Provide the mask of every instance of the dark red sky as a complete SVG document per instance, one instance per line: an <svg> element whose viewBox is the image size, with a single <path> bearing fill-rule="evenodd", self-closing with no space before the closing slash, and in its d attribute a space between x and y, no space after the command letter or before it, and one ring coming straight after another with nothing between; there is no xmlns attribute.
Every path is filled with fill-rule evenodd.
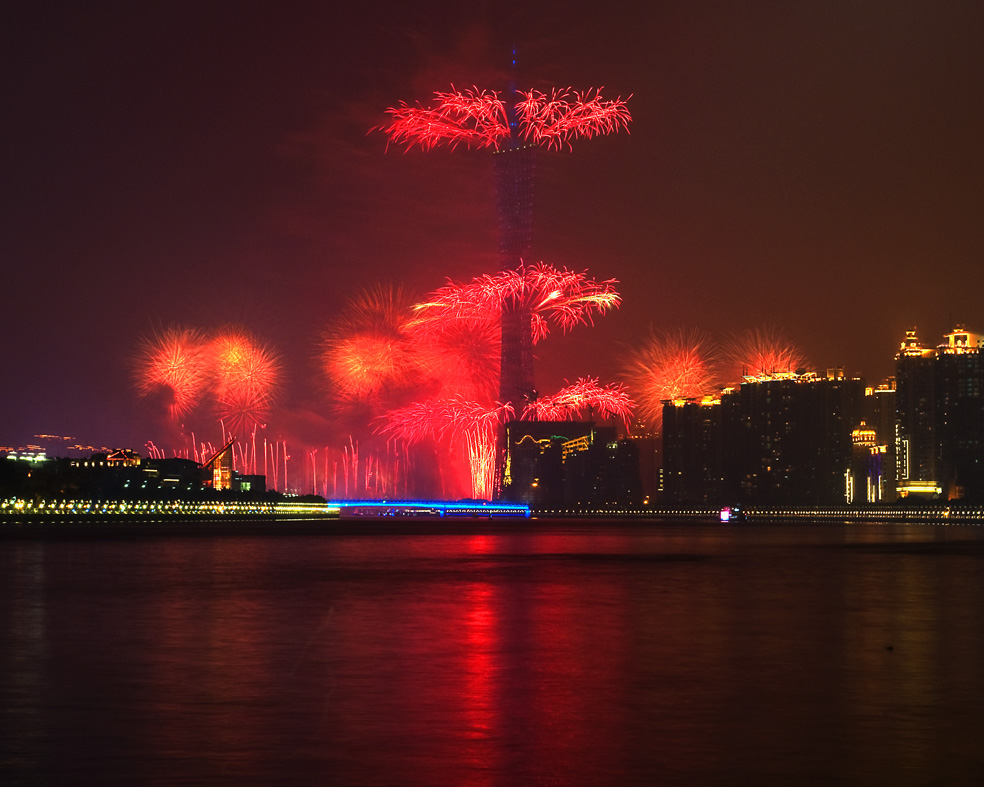
<svg viewBox="0 0 984 787"><path fill-rule="evenodd" d="M23 445L39 432L71 435L85 442L139 447L161 435L131 386L132 359L141 339L172 323L208 329L234 321L274 346L287 364L281 429L298 439L327 415L314 365L319 335L348 297L379 282L402 283L423 292L497 267L490 156L481 152L387 152L383 137L365 131L383 120L385 107L455 85L502 88L512 42L520 47L520 87L604 87L607 96L633 94L631 133L576 143L573 153L546 153L538 159L534 257L621 282L624 308L589 327L539 345L541 390L585 374L613 380L630 348L654 328L697 327L721 339L744 328L779 327L821 368L837 365L875 382L888 373L903 330L911 324L935 341L953 319L984 331L981 199L984 182L984 8L978 3L851 0L818 2L473 3L169 2L22 3L3 11L3 244L4 318L0 445Z"/></svg>

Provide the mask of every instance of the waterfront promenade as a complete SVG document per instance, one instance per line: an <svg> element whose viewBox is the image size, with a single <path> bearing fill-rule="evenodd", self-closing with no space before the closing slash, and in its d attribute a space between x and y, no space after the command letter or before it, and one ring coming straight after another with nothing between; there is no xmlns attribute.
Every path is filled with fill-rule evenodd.
<svg viewBox="0 0 984 787"><path fill-rule="evenodd" d="M359 518L373 519L364 513L367 501L338 501L316 502L286 501L271 502L213 501L103 501L99 500L39 501L12 498L0 501L0 535L10 534L12 528L27 526L107 523L112 522L154 523L177 522L324 521L350 518L352 511L360 510ZM706 506L671 506L619 507L588 509L532 509L529 514L535 519L608 519L707 523L722 522L722 510L730 511L729 524L799 522L870 523L984 524L984 506L950 502L872 507L783 507L753 506L724 509ZM420 519L449 517L456 506L449 502L391 501L386 519Z"/></svg>

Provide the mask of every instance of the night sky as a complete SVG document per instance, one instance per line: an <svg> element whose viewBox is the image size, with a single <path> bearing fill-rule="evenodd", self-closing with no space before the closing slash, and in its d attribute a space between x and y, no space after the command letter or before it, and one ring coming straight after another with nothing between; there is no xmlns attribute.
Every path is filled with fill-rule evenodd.
<svg viewBox="0 0 984 787"><path fill-rule="evenodd" d="M721 340L742 329L769 327L784 332L820 370L833 365L875 383L888 375L905 327L917 326L924 340L936 342L953 321L984 332L984 222L980 219L984 173L984 6L977 2L870 0L809 2L479 3L195 2L146 0L140 3L8 3L0 19L4 63L2 249L4 324L0 446L21 447L43 432L112 447L167 442L162 418L133 391L133 360L142 340L168 326L243 325L281 354L285 383L271 427L286 439L316 444L335 437L317 362L320 335L349 298L378 283L401 284L421 293L498 268L491 158L487 151L402 152L368 129L385 121L384 108L454 86L505 87L512 44L519 46L519 87L604 87L604 97L631 96L631 132L574 143L573 152L544 152L537 161L534 258L620 282L623 308L567 335L555 334L538 346L538 384L548 392L584 374L615 381L629 352L654 328L698 328Z"/></svg>

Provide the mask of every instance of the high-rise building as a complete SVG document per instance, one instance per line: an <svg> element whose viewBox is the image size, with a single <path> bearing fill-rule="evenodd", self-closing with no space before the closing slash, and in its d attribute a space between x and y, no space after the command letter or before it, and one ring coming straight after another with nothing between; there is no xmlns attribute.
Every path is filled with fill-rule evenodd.
<svg viewBox="0 0 984 787"><path fill-rule="evenodd" d="M663 407L662 420L664 455L662 501L675 503L716 503L721 500L723 489L723 422L720 398L705 397L701 399L679 399L670 401Z"/></svg>
<svg viewBox="0 0 984 787"><path fill-rule="evenodd" d="M865 393L863 413L865 428L873 430L875 434L875 445L879 466L881 494L877 502L892 502L897 498L896 445L897 432L896 403L896 382L894 376L876 386L866 388ZM873 498L868 502L876 502Z"/></svg>
<svg viewBox="0 0 984 787"><path fill-rule="evenodd" d="M950 500L966 498L973 500L984 500L984 345L984 335L973 333L959 325L946 335L936 348L925 348L919 342L915 330L908 331L895 360L897 386L898 436L898 489L900 495L919 494L940 495Z"/></svg>
<svg viewBox="0 0 984 787"><path fill-rule="evenodd" d="M945 336L944 341L938 348L937 361L937 432L939 444L938 460L944 493L948 499L966 498L976 500L984 499L984 399L981 392L984 379L984 337L958 327Z"/></svg>
<svg viewBox="0 0 984 787"><path fill-rule="evenodd" d="M886 457L889 449L886 444L878 442L878 432L863 421L852 433L852 452L850 472L847 477L846 500L847 504L870 504L881 503L894 498L894 482L890 483L886 475Z"/></svg>
<svg viewBox="0 0 984 787"><path fill-rule="evenodd" d="M505 424L506 453L502 498L511 502L523 502L536 509L585 508L640 504L642 500L638 446L635 441L618 438L615 427L598 426L591 422L569 421L512 421Z"/></svg>
<svg viewBox="0 0 984 787"><path fill-rule="evenodd" d="M663 403L663 430L665 499L672 502L737 503L769 505L839 505L847 501L852 461L852 432L861 423L864 388L862 380L844 377L842 370L830 370L824 378L813 373L785 373L746 378L739 387L723 391L719 401Z"/></svg>
<svg viewBox="0 0 984 787"><path fill-rule="evenodd" d="M921 346L914 330L908 331L896 359L898 437L897 443L898 489L900 495L940 495L948 499L984 500L984 345L984 335L973 333L957 325L935 349Z"/></svg>
<svg viewBox="0 0 984 787"><path fill-rule="evenodd" d="M533 188L535 161L535 147L522 138L517 109L519 98L514 80L505 95L504 107L508 121L509 135L493 157L500 238L500 255L503 270L515 269L530 260L532 238ZM498 401L511 404L520 413L524 405L536 398L534 375L532 331L532 313L529 305L519 300L511 300L504 305L501 317L500 388Z"/></svg>
<svg viewBox="0 0 984 787"><path fill-rule="evenodd" d="M724 431L731 438L725 449L729 458L725 475L725 488L737 493L739 501L773 504L830 505L844 504L852 450L852 431L861 420L864 385L860 379L844 377L842 370L830 370L824 378L812 373L787 373L746 380L737 391L722 394L722 404L729 403L725 411L730 420Z"/></svg>
<svg viewBox="0 0 984 787"><path fill-rule="evenodd" d="M935 350L922 346L914 329L907 331L896 358L896 415L897 419L896 456L897 488L899 496L914 494L938 495L941 491L937 481L936 455Z"/></svg>

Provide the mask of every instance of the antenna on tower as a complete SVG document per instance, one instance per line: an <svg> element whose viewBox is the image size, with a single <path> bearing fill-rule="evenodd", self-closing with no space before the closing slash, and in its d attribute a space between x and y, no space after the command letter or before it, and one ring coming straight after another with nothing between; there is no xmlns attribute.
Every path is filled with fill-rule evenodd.
<svg viewBox="0 0 984 787"><path fill-rule="evenodd" d="M511 138L516 139L519 134L519 121L517 107L518 99L517 94L518 86L517 77L518 45L514 42L512 47L511 60L510 80L507 87L505 99L505 110Z"/></svg>

